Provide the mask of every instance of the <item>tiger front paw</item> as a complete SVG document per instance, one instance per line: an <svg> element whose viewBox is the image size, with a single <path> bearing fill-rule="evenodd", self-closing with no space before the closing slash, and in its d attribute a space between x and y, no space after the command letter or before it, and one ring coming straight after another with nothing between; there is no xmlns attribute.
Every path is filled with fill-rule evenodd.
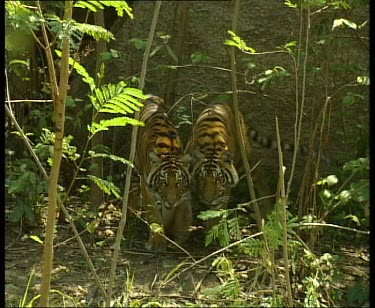
<svg viewBox="0 0 375 308"><path fill-rule="evenodd" d="M163 251L165 250L167 245L167 241L166 238L161 235L162 234L150 232L150 235L148 241L145 246L145 249L149 251Z"/></svg>

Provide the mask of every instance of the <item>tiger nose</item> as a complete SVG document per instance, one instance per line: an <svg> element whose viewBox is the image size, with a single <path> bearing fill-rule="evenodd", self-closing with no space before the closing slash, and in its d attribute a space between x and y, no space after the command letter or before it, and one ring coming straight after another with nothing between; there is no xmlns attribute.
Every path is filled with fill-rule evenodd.
<svg viewBox="0 0 375 308"><path fill-rule="evenodd" d="M169 210L175 207L176 203L175 201L169 201L167 200L164 205L167 210Z"/></svg>

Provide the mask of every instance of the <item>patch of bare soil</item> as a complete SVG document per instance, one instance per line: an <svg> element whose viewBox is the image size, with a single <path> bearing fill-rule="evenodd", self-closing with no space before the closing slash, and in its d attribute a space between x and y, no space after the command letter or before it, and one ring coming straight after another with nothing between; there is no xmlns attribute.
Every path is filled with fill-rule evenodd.
<svg viewBox="0 0 375 308"><path fill-rule="evenodd" d="M136 303L143 304L154 302L167 306L185 306L189 304L205 305L214 304L221 306L233 305L233 300L207 297L205 292L224 283L225 278L211 262L222 253L215 254L216 249L203 247L203 234L199 230L192 233L189 242L184 245L186 253L171 245L165 252L151 253L143 249L147 236L147 229L134 217L130 219L125 232L117 268L114 295L118 304L124 306ZM81 307L90 307L102 304L103 299L80 249L69 227L58 225L55 243L54 270L52 274L52 289L60 291L62 294L52 293L51 306L71 306L75 304ZM29 301L37 294L40 287L42 245L31 239L32 235L42 237L43 228L39 227L28 227L24 235L19 239L20 226L8 222L6 226L5 289L6 307L16 307L25 293L30 275L33 269L34 275L29 288L27 300ZM350 243L344 246L340 245L343 236L337 235L338 239L333 239L329 244L317 245L316 254L320 256L327 252L339 256L336 267L340 272L341 277L339 281L328 285L345 292L359 282L367 283L369 276L369 250L361 245L354 246ZM102 221L94 233L90 234L86 232L81 235L101 282L106 285L110 269L115 232L119 222L120 213L113 205L102 211ZM245 303L258 303L261 298L272 295L272 287L269 283L269 277L254 290L255 276L261 260L256 259L232 249L229 255L240 284L240 296ZM275 286L279 292L284 290L284 268L280 250L275 258L277 281L280 285ZM292 275L295 303L298 304L305 296L298 291L301 282L299 277ZM344 295L341 300L335 300L346 307L347 299ZM318 242L329 243L323 236ZM211 254L209 258L203 259Z"/></svg>

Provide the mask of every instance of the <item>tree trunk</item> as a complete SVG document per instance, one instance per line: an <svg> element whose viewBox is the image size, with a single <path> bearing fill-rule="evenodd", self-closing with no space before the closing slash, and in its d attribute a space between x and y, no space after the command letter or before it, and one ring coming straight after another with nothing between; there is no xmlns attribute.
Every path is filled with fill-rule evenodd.
<svg viewBox="0 0 375 308"><path fill-rule="evenodd" d="M176 41L174 47L174 51L178 60L178 63L174 63L171 65L181 65L183 46L185 41L185 37L188 19L189 5L189 1L183 1L179 3L177 1L177 10L175 16L175 22L177 25L177 31L175 31ZM175 100L176 94L176 90L179 74L178 69L171 69L169 75L169 80L164 97L164 100L172 104Z"/></svg>
<svg viewBox="0 0 375 308"><path fill-rule="evenodd" d="M40 306L45 307L49 306L50 283L51 279L53 256L53 241L56 218L57 198L57 191L60 167L62 156L62 148L64 132L65 112L65 101L68 89L69 65L69 50L70 44L69 37L65 36L62 41L62 47L60 71L59 87L57 87L56 76L55 69L53 65L53 58L44 24L42 24L42 28L45 42L47 48L45 49L48 62L50 77L52 88L52 98L54 103L55 113L55 139L54 144L53 161L48 186L48 195L49 201L44 245L43 262L42 280L40 292ZM65 6L64 21L72 18L73 1L65 1ZM39 11L41 12L40 4L38 1Z"/></svg>

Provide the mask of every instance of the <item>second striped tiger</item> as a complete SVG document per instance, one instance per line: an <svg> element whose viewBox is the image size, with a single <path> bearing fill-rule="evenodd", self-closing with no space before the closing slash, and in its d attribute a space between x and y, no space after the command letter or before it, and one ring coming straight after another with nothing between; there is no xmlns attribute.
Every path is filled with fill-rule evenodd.
<svg viewBox="0 0 375 308"><path fill-rule="evenodd" d="M201 210L210 209L223 209L227 208L232 188L239 182L239 171L242 165L242 160L240 152L240 145L236 135L234 112L229 105L223 104L213 104L200 113L193 128L193 132L186 148L185 153L190 153L192 157L191 175L195 193L198 197L201 205ZM259 177L259 179L255 179L255 188L259 195L263 197L270 194L268 189L265 187L263 177L259 175L261 172L257 166L254 171L253 177ZM244 137L249 135L242 114L240 114L240 123ZM273 205L273 201L269 199L259 206L266 208L265 212ZM245 137L245 147L250 163L250 141Z"/></svg>

